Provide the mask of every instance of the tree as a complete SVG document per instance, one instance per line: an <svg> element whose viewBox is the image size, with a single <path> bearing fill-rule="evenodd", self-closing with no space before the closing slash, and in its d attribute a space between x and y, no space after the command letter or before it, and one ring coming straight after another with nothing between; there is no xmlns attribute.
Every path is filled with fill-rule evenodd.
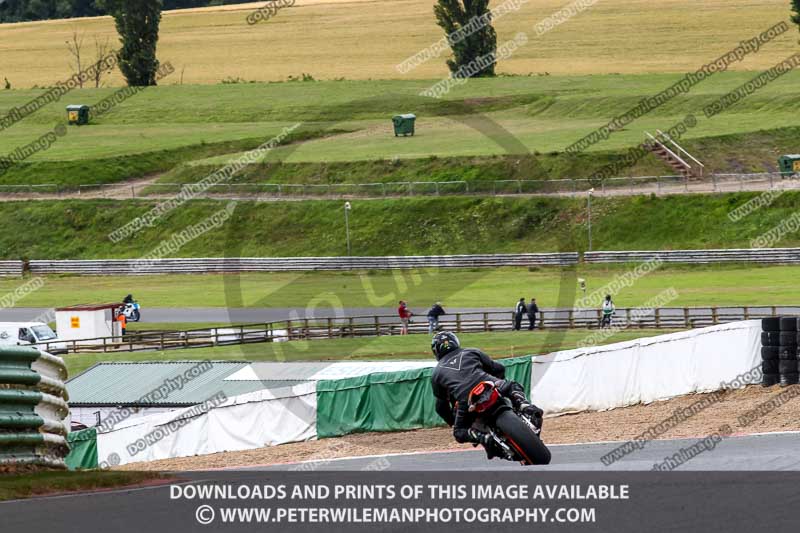
<svg viewBox="0 0 800 533"><path fill-rule="evenodd" d="M800 0L793 0L791 1L793 16L792 14L791 20L800 27Z"/></svg>
<svg viewBox="0 0 800 533"><path fill-rule="evenodd" d="M95 56L93 76L96 88L100 88L101 84L102 76L109 73L114 69L106 69L104 68L105 59L112 53L112 48L108 37L102 40L101 40L96 36L94 37L95 49Z"/></svg>
<svg viewBox="0 0 800 533"><path fill-rule="evenodd" d="M82 69L82 64L81 60L84 37L84 34L79 34L77 29L73 29L72 39L65 42L69 51L75 62L75 64L70 63L70 68L74 69L77 76L80 88L83 88L83 79L81 75Z"/></svg>
<svg viewBox="0 0 800 533"><path fill-rule="evenodd" d="M162 0L98 0L97 5L107 10L114 18L122 47L117 54L119 67L129 86L147 86L156 85L156 76L159 66L159 62L156 56L156 52L162 4Z"/></svg>
<svg viewBox="0 0 800 533"><path fill-rule="evenodd" d="M447 60L447 64L454 77L495 77L496 49L497 35L491 23L491 11L488 6L490 0L438 0L434 8L437 24L445 31L454 56L453 60ZM474 61L478 58L483 58L482 64L488 59L489 65L477 70L464 68L472 63L473 67L479 63ZM460 35L453 39L454 32L466 27L467 36Z"/></svg>

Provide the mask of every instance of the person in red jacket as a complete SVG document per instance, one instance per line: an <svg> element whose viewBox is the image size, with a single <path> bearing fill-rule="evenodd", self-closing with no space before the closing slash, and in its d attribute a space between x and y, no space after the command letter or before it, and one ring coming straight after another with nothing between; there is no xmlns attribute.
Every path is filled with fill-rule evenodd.
<svg viewBox="0 0 800 533"><path fill-rule="evenodd" d="M398 314L400 318L401 322L401 335L408 335L408 328L410 319L413 314L408 308L407 303L403 300L399 301Z"/></svg>

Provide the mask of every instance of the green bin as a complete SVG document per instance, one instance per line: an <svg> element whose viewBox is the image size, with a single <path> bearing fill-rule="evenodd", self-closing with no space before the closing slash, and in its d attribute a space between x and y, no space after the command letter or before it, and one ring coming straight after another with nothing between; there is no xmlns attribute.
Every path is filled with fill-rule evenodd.
<svg viewBox="0 0 800 533"><path fill-rule="evenodd" d="M416 116L413 114L401 114L393 117L392 119L394 127L394 133L396 137L400 135L406 136L409 135L413 136L415 132L415 124Z"/></svg>
<svg viewBox="0 0 800 533"><path fill-rule="evenodd" d="M89 123L89 114L90 108L86 105L68 105L67 110L68 123L71 125L85 125Z"/></svg>
<svg viewBox="0 0 800 533"><path fill-rule="evenodd" d="M780 173L785 176L792 175L796 173L800 173L800 155L796 154L786 155L780 157L778 161Z"/></svg>

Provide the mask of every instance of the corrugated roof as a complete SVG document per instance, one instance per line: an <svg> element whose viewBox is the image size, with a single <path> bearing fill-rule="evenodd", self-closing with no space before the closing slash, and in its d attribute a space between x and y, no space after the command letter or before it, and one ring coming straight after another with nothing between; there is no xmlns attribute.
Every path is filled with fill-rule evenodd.
<svg viewBox="0 0 800 533"><path fill-rule="evenodd" d="M199 404L221 392L230 397L260 390L282 388L306 382L298 380L224 381L225 378L251 364L243 361L170 361L166 362L109 362L99 363L67 382L71 406L182 406ZM165 385L170 389L165 398L152 397L153 392ZM197 376L187 381L181 380L189 370L195 368ZM208 364L210 368L198 367L199 363ZM176 386L183 381L183 387Z"/></svg>

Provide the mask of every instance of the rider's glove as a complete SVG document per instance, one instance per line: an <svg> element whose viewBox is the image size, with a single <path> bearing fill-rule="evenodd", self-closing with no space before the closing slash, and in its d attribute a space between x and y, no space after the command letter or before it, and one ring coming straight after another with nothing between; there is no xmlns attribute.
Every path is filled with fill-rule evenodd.
<svg viewBox="0 0 800 533"><path fill-rule="evenodd" d="M476 444L480 444L486 446L491 440L490 434L480 431L472 428L468 430L468 434L471 441Z"/></svg>
<svg viewBox="0 0 800 533"><path fill-rule="evenodd" d="M527 403L523 403L520 407L520 412L529 417L534 425L539 429L541 429L543 422L543 410L532 404Z"/></svg>

